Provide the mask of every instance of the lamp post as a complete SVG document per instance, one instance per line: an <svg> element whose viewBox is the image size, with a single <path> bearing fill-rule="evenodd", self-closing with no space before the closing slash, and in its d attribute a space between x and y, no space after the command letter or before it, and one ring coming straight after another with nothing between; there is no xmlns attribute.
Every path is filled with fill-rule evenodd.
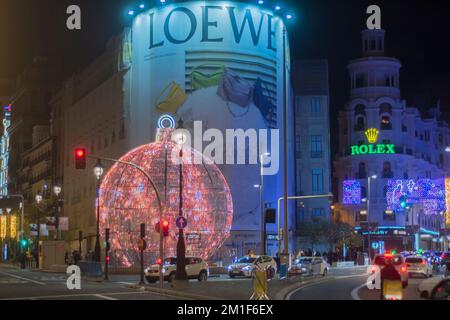
<svg viewBox="0 0 450 320"><path fill-rule="evenodd" d="M100 202L99 204L100 198L100 181L102 174L103 176L104 168L102 164L101 165L100 159L95 166L94 169L94 175L96 176L97 182L97 195L96 199L97 203L97 207L96 228L96 239L94 256L94 260L98 262L100 262L101 258L100 256L101 252L100 243Z"/></svg>
<svg viewBox="0 0 450 320"><path fill-rule="evenodd" d="M179 227L177 246L177 263L175 279L178 280L187 280L187 277L185 259L186 248L185 245L183 229ZM177 140L180 148L179 157L180 160L179 171L179 217L183 217L183 163L183 153L184 135L181 133ZM183 130L183 122L181 118L178 123L178 129Z"/></svg>
<svg viewBox="0 0 450 320"><path fill-rule="evenodd" d="M264 210L264 161L263 161L265 156L270 156L270 153L266 152L261 154L260 155L260 183L259 187L260 191L260 195L261 227L261 253L262 255L266 255L266 224Z"/></svg>
<svg viewBox="0 0 450 320"><path fill-rule="evenodd" d="M38 194L36 194L35 199L37 206L37 215L36 219L37 227L36 246L35 250L36 250L35 256L36 258L36 268L39 268L39 251L40 231L40 210L39 206L43 199L42 195Z"/></svg>
<svg viewBox="0 0 450 320"><path fill-rule="evenodd" d="M370 222L369 218L370 214L370 200L371 192L370 194L371 186L371 180L373 179L377 179L377 175L371 175L373 176L368 176L367 181L368 181L367 196L367 200L366 204L367 208L367 215L366 217L368 225L368 252L369 264L371 260L371 247L370 232L371 234Z"/></svg>
<svg viewBox="0 0 450 320"><path fill-rule="evenodd" d="M61 201L60 196L62 189L60 185L56 184L53 188L53 191L56 197L57 214L56 217L56 237L55 235L56 240L59 240L60 238L60 234L59 221L61 210Z"/></svg>

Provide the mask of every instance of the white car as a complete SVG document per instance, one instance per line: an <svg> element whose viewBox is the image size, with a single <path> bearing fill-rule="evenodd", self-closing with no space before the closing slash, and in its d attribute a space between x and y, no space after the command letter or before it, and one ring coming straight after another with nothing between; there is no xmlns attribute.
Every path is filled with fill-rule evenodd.
<svg viewBox="0 0 450 320"><path fill-rule="evenodd" d="M237 276L251 277L253 270L265 270L268 274L268 278L272 278L276 274L277 270L277 265L275 261L272 257L263 255L264 256L245 256L239 259L234 263L228 266L228 273L231 279Z"/></svg>
<svg viewBox="0 0 450 320"><path fill-rule="evenodd" d="M429 299L433 290L445 277L441 276L437 276L439 277L435 277L421 281L421 282L418 286L417 290L421 298Z"/></svg>
<svg viewBox="0 0 450 320"><path fill-rule="evenodd" d="M421 275L425 277L432 277L433 273L433 267L427 258L419 256L408 256L410 257L406 257L405 261L409 275Z"/></svg>
<svg viewBox="0 0 450 320"><path fill-rule="evenodd" d="M186 272L189 279L198 279L198 281L207 281L209 274L209 267L207 263L202 259L197 257L186 257ZM164 281L168 281L171 282L175 279L177 258L175 257L165 258L162 268L164 279ZM145 269L145 276L146 280L150 283L154 283L159 280L159 265L155 264Z"/></svg>
<svg viewBox="0 0 450 320"><path fill-rule="evenodd" d="M295 260L290 269L288 274L295 275L321 275L326 276L328 272L330 267L328 263L324 259L320 257L302 257Z"/></svg>

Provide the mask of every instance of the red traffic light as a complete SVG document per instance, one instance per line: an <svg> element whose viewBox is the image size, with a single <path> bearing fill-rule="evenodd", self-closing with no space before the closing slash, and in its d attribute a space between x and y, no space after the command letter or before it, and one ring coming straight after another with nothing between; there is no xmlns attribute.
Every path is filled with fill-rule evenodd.
<svg viewBox="0 0 450 320"><path fill-rule="evenodd" d="M161 223L163 235L165 237L169 235L169 221L167 220L162 220Z"/></svg>
<svg viewBox="0 0 450 320"><path fill-rule="evenodd" d="M75 165L76 169L85 169L86 167L86 150L83 148L76 148L75 151Z"/></svg>
<svg viewBox="0 0 450 320"><path fill-rule="evenodd" d="M156 259L156 264L161 265L162 265L162 257L161 259L160 257Z"/></svg>

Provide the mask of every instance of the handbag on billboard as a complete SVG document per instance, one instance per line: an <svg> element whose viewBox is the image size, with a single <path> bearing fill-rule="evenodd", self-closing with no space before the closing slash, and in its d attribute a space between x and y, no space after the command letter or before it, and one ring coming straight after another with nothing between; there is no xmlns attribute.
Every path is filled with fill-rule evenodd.
<svg viewBox="0 0 450 320"><path fill-rule="evenodd" d="M218 88L217 93L224 101L229 101L234 103L242 107L246 107L250 102L252 98L253 93L253 89L251 85L246 81L237 75L234 74L227 69L226 69L223 76L220 80Z"/></svg>
<svg viewBox="0 0 450 320"><path fill-rule="evenodd" d="M191 79L191 89L195 90L203 88L206 88L219 85L219 83L225 71L225 65L205 64L204 65L200 65L194 68L190 75ZM213 68L217 69L212 72L213 73L208 74L204 73L198 70L206 67Z"/></svg>
<svg viewBox="0 0 450 320"><path fill-rule="evenodd" d="M172 81L164 88L159 96L158 95L156 106L157 110L163 113L175 114L178 110L184 103L187 99L187 96L183 89L176 82ZM159 100L164 96L164 100L160 101Z"/></svg>
<svg viewBox="0 0 450 320"><path fill-rule="evenodd" d="M257 106L266 122L267 126L271 128L276 128L276 106L270 98L270 93L266 86L264 88L262 79L257 78L254 85L253 96L253 100L255 105Z"/></svg>

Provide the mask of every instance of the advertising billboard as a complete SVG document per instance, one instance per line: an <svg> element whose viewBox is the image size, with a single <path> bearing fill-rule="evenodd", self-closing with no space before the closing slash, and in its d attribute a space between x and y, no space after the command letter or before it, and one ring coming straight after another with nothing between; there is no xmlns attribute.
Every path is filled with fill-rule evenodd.
<svg viewBox="0 0 450 320"><path fill-rule="evenodd" d="M185 1L153 7L134 17L130 34L131 77L130 92L130 146L135 147L154 141L158 119L167 113L177 120L183 119L184 128L190 131L215 129L225 134L229 129L257 130L258 143L260 147L261 134L266 134L271 155L264 173L264 202L270 207L275 207L279 196L283 196L282 181L282 134L275 131L282 128L284 87L287 98L287 118L294 119L291 105L289 41L286 36L283 42L283 20L269 8L243 2L223 1ZM260 182L260 163L231 164L227 161L223 163L216 163L223 174L231 190L233 202L233 222L232 231L254 234L255 242L259 239L257 232L261 229L259 189L255 186ZM293 156L293 120L288 122L288 154ZM204 154L207 143L194 141L193 148ZM289 176L293 176L293 158L288 158ZM250 158L252 145L245 147L246 160ZM283 82L283 66L286 66L286 87ZM211 137L202 136L204 141L211 142ZM257 147L258 156L265 150ZM250 133L244 139L251 140ZM287 192L292 195L293 189Z"/></svg>

